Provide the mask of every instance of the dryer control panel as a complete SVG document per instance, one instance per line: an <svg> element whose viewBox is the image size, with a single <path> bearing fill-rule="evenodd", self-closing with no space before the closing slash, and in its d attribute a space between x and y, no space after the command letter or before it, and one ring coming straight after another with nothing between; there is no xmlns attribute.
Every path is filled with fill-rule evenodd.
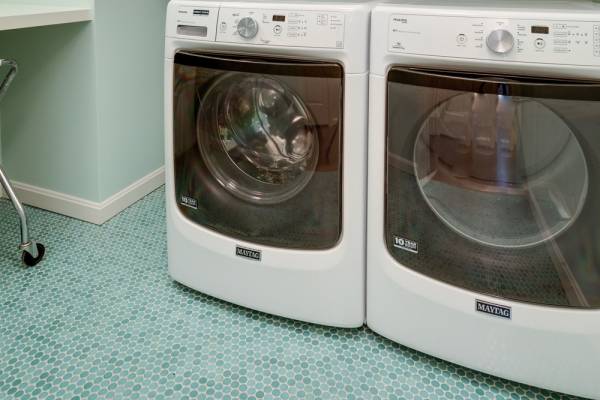
<svg viewBox="0 0 600 400"><path fill-rule="evenodd" d="M563 64L593 66L600 66L600 21L569 21L534 19L494 18L446 15L393 14L389 18L388 50L392 52L458 58L481 59L530 63Z"/></svg>
<svg viewBox="0 0 600 400"><path fill-rule="evenodd" d="M344 49L345 19L345 14L340 12L315 11L280 9L252 9L221 7L200 7L182 6L178 8L177 35L206 41L274 46L324 48Z"/></svg>

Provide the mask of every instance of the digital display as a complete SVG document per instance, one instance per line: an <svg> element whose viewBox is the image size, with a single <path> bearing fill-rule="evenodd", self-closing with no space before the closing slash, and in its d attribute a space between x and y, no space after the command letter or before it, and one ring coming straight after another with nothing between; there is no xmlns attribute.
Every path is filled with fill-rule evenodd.
<svg viewBox="0 0 600 400"><path fill-rule="evenodd" d="M531 32L535 34L548 34L549 32L549 28L546 26L532 26L531 28Z"/></svg>
<svg viewBox="0 0 600 400"><path fill-rule="evenodd" d="M286 17L284 16L286 15L273 15L272 21L273 20L275 22L285 22Z"/></svg>

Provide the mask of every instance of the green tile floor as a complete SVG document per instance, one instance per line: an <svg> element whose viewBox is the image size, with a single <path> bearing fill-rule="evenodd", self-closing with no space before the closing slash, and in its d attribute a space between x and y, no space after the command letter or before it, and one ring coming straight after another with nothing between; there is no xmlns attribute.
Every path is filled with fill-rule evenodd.
<svg viewBox="0 0 600 400"><path fill-rule="evenodd" d="M0 201L0 399L137 399L210 399L301 399L468 399L483 398L506 399L558 399L567 397L495 378L447 363L409 349L377 336L366 328L349 330L322 327L271 316L232 305L192 291L172 281L168 276L165 231L164 189L159 189L101 227L36 209L29 209L33 234L47 245L47 257L40 267L22 270L15 248L18 241L18 221L8 201Z"/></svg>

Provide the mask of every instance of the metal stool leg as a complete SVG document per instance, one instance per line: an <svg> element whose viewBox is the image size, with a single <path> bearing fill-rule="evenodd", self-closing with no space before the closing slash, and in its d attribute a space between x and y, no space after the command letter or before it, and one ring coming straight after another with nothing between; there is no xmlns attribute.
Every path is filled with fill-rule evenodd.
<svg viewBox="0 0 600 400"><path fill-rule="evenodd" d="M21 238L21 243L18 250L22 251L22 261L29 266L33 266L39 263L43 257L45 252L44 246L29 238L27 219L24 207L18 199L8 177L0 165L0 182L17 212L20 220ZM10 67L9 73L0 84L0 101L6 93L8 87L16 75L18 70L17 63L11 60L4 60L0 59L0 67L6 65Z"/></svg>
<svg viewBox="0 0 600 400"><path fill-rule="evenodd" d="M24 207L17 197L7 176L0 165L0 182L17 212L20 220L21 242L18 249L23 252L23 262L29 266L36 265L43 258L45 250L43 246L35 241L30 239L28 230L27 219Z"/></svg>
<svg viewBox="0 0 600 400"><path fill-rule="evenodd" d="M0 67L7 65L10 69L8 74L0 84L0 102L6 94L8 88L16 76L18 72L18 64L12 60L8 60L0 59Z"/></svg>

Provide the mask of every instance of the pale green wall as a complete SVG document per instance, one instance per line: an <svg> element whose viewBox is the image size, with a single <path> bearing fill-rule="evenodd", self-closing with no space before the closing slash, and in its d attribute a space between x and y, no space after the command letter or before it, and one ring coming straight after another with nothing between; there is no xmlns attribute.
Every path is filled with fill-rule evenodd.
<svg viewBox="0 0 600 400"><path fill-rule="evenodd" d="M163 165L163 89L164 23L167 0L97 0L95 25L98 32L96 43L96 56L99 61L96 73L99 129L100 197L106 198L143 176Z"/></svg>
<svg viewBox="0 0 600 400"><path fill-rule="evenodd" d="M17 59L20 66L20 71L2 104L2 159L8 174L14 180L91 200L99 200L99 193L96 175L98 166L98 142L96 124L95 69L93 44L94 34L92 25L84 23L54 26L0 32L0 57Z"/></svg>
<svg viewBox="0 0 600 400"><path fill-rule="evenodd" d="M167 0L96 0L95 22L81 23L0 32L0 57L16 59L22 68L2 106L2 159L7 172L14 180L94 201L102 201L161 166L163 162L163 75L164 21Z"/></svg>

